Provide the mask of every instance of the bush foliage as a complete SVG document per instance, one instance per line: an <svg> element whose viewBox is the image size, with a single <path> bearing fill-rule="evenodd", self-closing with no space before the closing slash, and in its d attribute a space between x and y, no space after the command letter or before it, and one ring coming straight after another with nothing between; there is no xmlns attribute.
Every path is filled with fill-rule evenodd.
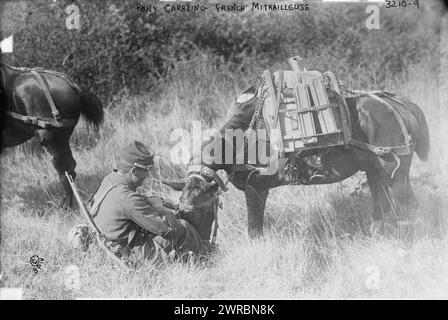
<svg viewBox="0 0 448 320"><path fill-rule="evenodd" d="M407 65L417 63L422 59L436 59L440 23L437 2L428 0L423 8L393 9L381 8L381 30L368 30L365 26L366 4L344 6L333 4L311 4L310 11L274 12L217 13L211 3L207 12L167 14L163 10L164 3L157 1L139 1L143 5L158 5L157 14L139 12L135 1L94 1L78 0L81 16L81 30L66 30L65 24L66 13L61 10L49 12L38 12L40 8L48 7L48 1L28 2L25 7L15 6L19 10L35 11L24 18L14 29L15 45L13 58L6 59L16 65L33 67L38 66L66 72L84 85L88 85L106 102L110 102L113 96L125 90L133 94L144 93L165 94L167 81L176 77L179 65L187 61L191 64L198 63L206 55L212 69L229 69L238 80L255 78L255 73L264 69L287 68L285 61L288 57L299 54L305 58L306 65L313 69L331 70L351 85L380 88L384 80L402 73ZM56 2L62 9L72 1Z"/></svg>

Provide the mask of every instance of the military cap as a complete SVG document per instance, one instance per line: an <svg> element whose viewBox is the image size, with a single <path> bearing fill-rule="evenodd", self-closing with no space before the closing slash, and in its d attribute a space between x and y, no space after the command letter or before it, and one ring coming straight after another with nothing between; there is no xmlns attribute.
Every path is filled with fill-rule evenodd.
<svg viewBox="0 0 448 320"><path fill-rule="evenodd" d="M122 161L127 164L144 169L150 170L154 162L153 157L154 159L154 154L149 149L149 148L142 143L135 140L134 142L122 148L119 153L119 156Z"/></svg>

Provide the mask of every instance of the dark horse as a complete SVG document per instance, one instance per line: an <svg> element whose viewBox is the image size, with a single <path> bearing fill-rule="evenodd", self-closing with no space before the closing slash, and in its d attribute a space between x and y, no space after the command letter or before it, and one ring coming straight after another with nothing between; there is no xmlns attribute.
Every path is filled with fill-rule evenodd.
<svg viewBox="0 0 448 320"><path fill-rule="evenodd" d="M403 146L407 142L400 125L404 124L413 142L413 147L409 154L396 156L389 154L378 155L368 150L351 145L347 148L343 146L330 147L322 157L325 168L328 173L325 179L318 182L309 182L304 184L328 184L344 180L359 171L366 172L368 184L372 195L373 205L373 221L371 225L375 231L384 232L385 221L398 222L408 209L417 207L417 201L410 184L409 173L414 150L423 161L428 158L430 145L428 125L421 109L409 100L395 96L403 103L390 102L400 117L394 116L387 104L367 95L345 98L349 113L352 131L352 138L365 144L387 147ZM225 150L233 150L235 156L235 144L222 138L222 158L221 164L214 163L210 164L203 163L188 176L185 182L170 183L170 187L182 191L182 197L192 203L208 199L218 188L213 175L219 170L224 170L227 174L229 181L238 189L245 193L248 217L248 232L252 238L263 234L263 219L266 201L270 188L291 184L282 174L260 175L258 171L246 165L224 164ZM248 129L257 101L255 94L249 101L235 104L228 112L228 120L220 130L221 136L225 138L224 129ZM258 92L253 87L245 92ZM198 174L205 180L198 183ZM225 148L225 143L230 144L230 148ZM208 218L209 224L211 215L209 212ZM295 181L294 184L303 184Z"/></svg>
<svg viewBox="0 0 448 320"><path fill-rule="evenodd" d="M72 205L73 196L69 185L65 178L64 174L66 170L74 179L76 175L75 168L76 164L68 141L81 114L85 117L89 124L93 125L96 131L103 120L103 109L100 100L88 90L77 85L64 74L42 69L15 68L6 64L0 60L0 107L2 115L2 136L1 147L5 148L19 145L35 136L43 147L53 157L53 163L66 194L63 200L64 204Z"/></svg>

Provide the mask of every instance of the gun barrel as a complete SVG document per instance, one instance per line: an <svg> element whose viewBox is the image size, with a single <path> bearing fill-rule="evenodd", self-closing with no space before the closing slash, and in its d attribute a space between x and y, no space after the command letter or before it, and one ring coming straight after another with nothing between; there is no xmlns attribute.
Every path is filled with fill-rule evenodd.
<svg viewBox="0 0 448 320"><path fill-rule="evenodd" d="M90 213L86 207L85 206L80 196L72 178L68 173L69 172L65 172L65 174L68 180L74 195L83 214L88 221L91 227L95 230L98 235L102 234L96 225Z"/></svg>

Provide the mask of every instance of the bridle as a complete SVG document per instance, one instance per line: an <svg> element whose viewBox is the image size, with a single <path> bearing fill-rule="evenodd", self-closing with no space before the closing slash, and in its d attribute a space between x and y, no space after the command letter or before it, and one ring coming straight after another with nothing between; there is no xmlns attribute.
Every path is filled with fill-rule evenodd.
<svg viewBox="0 0 448 320"><path fill-rule="evenodd" d="M222 192L227 190L221 179L215 179L216 174L213 170L208 168L204 166L201 166L200 171L195 171L196 167L193 165L186 179L188 179L194 176L205 182L207 182L204 176L211 178L210 177L210 173L213 173L213 179L220 185L221 189L215 192L210 198L203 202L198 204L186 204L180 201L178 205L178 210L185 213L192 212L197 210L211 207L214 217L214 224L210 243L213 247L216 243L217 233L219 227L218 222L218 209L223 207L219 196L220 196Z"/></svg>
<svg viewBox="0 0 448 320"><path fill-rule="evenodd" d="M196 205L190 205L180 202L178 206L180 212L191 212L200 209L212 206L213 213L214 217L214 225L210 244L215 245L217 237L217 231L219 227L218 222L218 208L222 208L222 203L219 198L219 197L220 196L215 193L211 198L204 202Z"/></svg>

